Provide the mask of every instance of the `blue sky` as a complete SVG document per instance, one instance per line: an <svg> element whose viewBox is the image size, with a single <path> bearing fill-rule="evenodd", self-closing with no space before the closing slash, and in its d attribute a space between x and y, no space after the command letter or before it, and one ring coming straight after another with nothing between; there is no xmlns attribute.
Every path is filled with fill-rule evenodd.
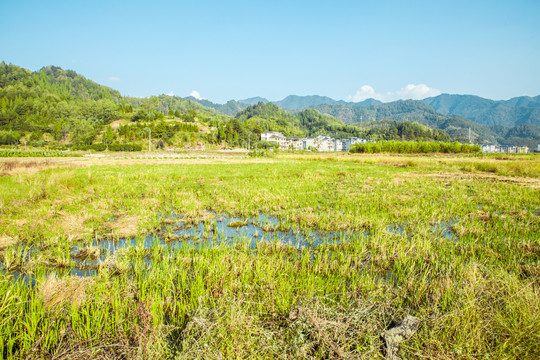
<svg viewBox="0 0 540 360"><path fill-rule="evenodd" d="M540 96L540 0L399 1L316 1L161 1L38 1L3 0L0 24L0 59L35 71L48 64L74 70L99 83L115 88L125 95L146 96L171 93L184 97L195 91L203 98L218 102L257 96L278 100L290 94L305 95L315 94L356 101L372 96L387 102L399 98L419 98L440 93L472 94L494 99L505 99L523 95Z"/></svg>

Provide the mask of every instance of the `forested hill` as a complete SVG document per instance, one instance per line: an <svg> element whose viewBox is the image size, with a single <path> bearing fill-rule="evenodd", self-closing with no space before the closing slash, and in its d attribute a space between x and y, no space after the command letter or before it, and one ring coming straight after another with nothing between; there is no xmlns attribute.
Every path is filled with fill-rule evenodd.
<svg viewBox="0 0 540 360"><path fill-rule="evenodd" d="M289 95L282 100L273 102L277 105L285 109L294 110L300 110L318 105L325 104L331 105L336 104L349 105L361 107L367 106L371 106L381 104L381 102L377 100L373 99L367 99L363 101L359 102L346 102L342 100L335 100L329 97L316 95L304 96Z"/></svg>
<svg viewBox="0 0 540 360"><path fill-rule="evenodd" d="M223 116L197 103L177 97L163 95L146 98L122 97L118 91L98 84L71 70L66 70L53 66L45 67L38 71L32 72L20 67L2 62L0 66L0 145L27 143L33 146L49 146L90 145L97 141L110 143L138 141L145 137L141 128L137 128L137 133L126 131L122 133L107 128L108 124L119 119L138 124L163 120L166 115L186 121L211 118L221 120ZM188 129L189 134L182 137L187 141L198 138L193 135L195 127L175 126L174 130ZM146 125L147 130L154 126Z"/></svg>
<svg viewBox="0 0 540 360"><path fill-rule="evenodd" d="M290 95L282 100L271 102L262 98L254 98L236 101L231 101L224 105L214 104L206 100L195 100L200 103L228 115L234 115L236 111L242 111L247 104L251 104L258 99L265 103L273 103L286 110L296 112L309 108L314 109L342 121L346 124L354 124L385 120L412 121L427 125L434 129L443 129L455 138L468 139L471 128L471 139L479 143L499 143L504 144L527 145L535 148L540 139L538 135L540 131L540 126L535 125L537 117L536 113L540 111L540 97L521 97L502 102L498 102L473 96L457 95L443 95L421 101L417 100L409 100L386 103L371 99L355 103L335 100L328 97L315 95L309 96L300 96ZM495 127L489 124L502 124Z"/></svg>
<svg viewBox="0 0 540 360"><path fill-rule="evenodd" d="M443 94L436 97L428 98L421 101L431 106L440 113L458 115L466 118L478 123L489 127L497 136L498 141L503 144L507 144L526 145L535 149L540 141L540 96L533 97L525 96L518 97L502 101L496 101L479 97L470 95L457 95Z"/></svg>
<svg viewBox="0 0 540 360"><path fill-rule="evenodd" d="M3 62L0 65L0 130L9 131L2 134L4 144L15 139L26 132L34 132L36 138L40 138L43 132L50 133L58 138L67 132L70 126L77 122L104 124L118 118L118 105L122 98L119 92L89 80L71 70L65 70L52 66L45 67L38 71L34 72Z"/></svg>
<svg viewBox="0 0 540 360"><path fill-rule="evenodd" d="M262 131L279 131L288 136L313 136L321 134L332 134L339 137L345 137L360 136L362 133L358 127L348 125L337 119L328 115L324 115L317 111L312 109L307 109L295 115L284 110L272 103L267 103L259 102L258 104L250 106L237 114L236 117L239 121L253 123L262 124Z"/></svg>
<svg viewBox="0 0 540 360"><path fill-rule="evenodd" d="M4 94L15 93L21 96L27 95L32 96L36 94L40 94L40 96L54 96L61 100L71 100L80 99L84 101L89 100L111 100L118 103L122 97L119 92L108 87L98 84L71 70L63 70L61 67L51 66L44 67L38 71L32 72L26 69L3 62L0 65L0 88L3 88Z"/></svg>

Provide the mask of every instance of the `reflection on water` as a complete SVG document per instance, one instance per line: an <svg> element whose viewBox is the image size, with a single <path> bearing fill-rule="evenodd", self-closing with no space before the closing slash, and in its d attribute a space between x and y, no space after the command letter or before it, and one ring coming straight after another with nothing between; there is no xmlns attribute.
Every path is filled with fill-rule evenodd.
<svg viewBox="0 0 540 360"><path fill-rule="evenodd" d="M215 214L210 218L198 222L178 216L164 216L160 215L165 225L154 233L143 238L135 239L122 238L118 239L95 239L85 246L76 246L71 249L70 259L74 266L66 269L51 268L46 270L60 274L69 274L73 276L95 276L107 259L113 257L119 250L134 251L137 255L141 255L149 263L151 250L157 247L167 248L173 251L182 248L193 248L197 249L210 248L220 245L232 246L236 243L248 243L251 249L256 250L257 242L276 242L299 249L312 249L324 243L330 243L334 244L347 241L354 237L366 237L368 233L362 233L347 231L325 231L305 229L301 229L270 215L262 214L249 218L240 218L222 214ZM15 271L9 273L15 278L27 281L27 275ZM0 270L5 274L4 265L0 263Z"/></svg>

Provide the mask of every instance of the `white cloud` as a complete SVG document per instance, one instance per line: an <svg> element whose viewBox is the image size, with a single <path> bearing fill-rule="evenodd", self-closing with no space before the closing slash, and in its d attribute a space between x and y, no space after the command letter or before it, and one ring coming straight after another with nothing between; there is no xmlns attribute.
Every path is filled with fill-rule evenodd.
<svg viewBox="0 0 540 360"><path fill-rule="evenodd" d="M168 93L167 96L169 96L173 97L174 96L174 92L172 91Z"/></svg>
<svg viewBox="0 0 540 360"><path fill-rule="evenodd" d="M429 97L440 95L441 91L437 89L431 88L424 84L409 84L398 91L382 93L376 92L374 88L368 85L363 86L353 95L347 97L346 101L359 102L371 98L386 102L394 101L402 99L407 99L420 100Z"/></svg>
<svg viewBox="0 0 540 360"><path fill-rule="evenodd" d="M429 97L440 95L441 91L431 88L424 84L415 85L413 84L408 84L407 86L399 90L395 95L400 99L407 99L420 100Z"/></svg>
<svg viewBox="0 0 540 360"><path fill-rule="evenodd" d="M354 95L346 97L348 101L350 101L354 102L358 102L371 98L375 99L380 100L382 101L383 95L375 92L374 88L368 85L363 85Z"/></svg>
<svg viewBox="0 0 540 360"><path fill-rule="evenodd" d="M120 81L120 78L118 77L112 76L108 78L109 81L116 82Z"/></svg>
<svg viewBox="0 0 540 360"><path fill-rule="evenodd" d="M199 92L195 90L193 90L189 95L195 98L196 99L201 100L202 98Z"/></svg>

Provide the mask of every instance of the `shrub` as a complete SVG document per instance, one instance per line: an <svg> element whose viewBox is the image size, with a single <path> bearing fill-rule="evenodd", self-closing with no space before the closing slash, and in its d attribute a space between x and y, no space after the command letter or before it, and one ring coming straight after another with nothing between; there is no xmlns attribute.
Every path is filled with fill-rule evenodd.
<svg viewBox="0 0 540 360"><path fill-rule="evenodd" d="M440 142L390 141L380 141L382 142L373 143L355 144L350 147L349 151L352 153L379 153L383 152L394 153L432 153L436 152L449 153L466 153L481 152L481 148L477 145L461 144L457 142L450 143Z"/></svg>
<svg viewBox="0 0 540 360"><path fill-rule="evenodd" d="M268 157L272 156L272 152L262 149L255 149L248 152L248 156L253 157Z"/></svg>
<svg viewBox="0 0 540 360"><path fill-rule="evenodd" d="M108 144L108 151L130 151L128 152L137 151L142 151L142 146L138 144ZM107 145L102 143L87 145L81 145L73 146L72 149L73 150L91 151L89 150L97 151L104 151L107 149Z"/></svg>

